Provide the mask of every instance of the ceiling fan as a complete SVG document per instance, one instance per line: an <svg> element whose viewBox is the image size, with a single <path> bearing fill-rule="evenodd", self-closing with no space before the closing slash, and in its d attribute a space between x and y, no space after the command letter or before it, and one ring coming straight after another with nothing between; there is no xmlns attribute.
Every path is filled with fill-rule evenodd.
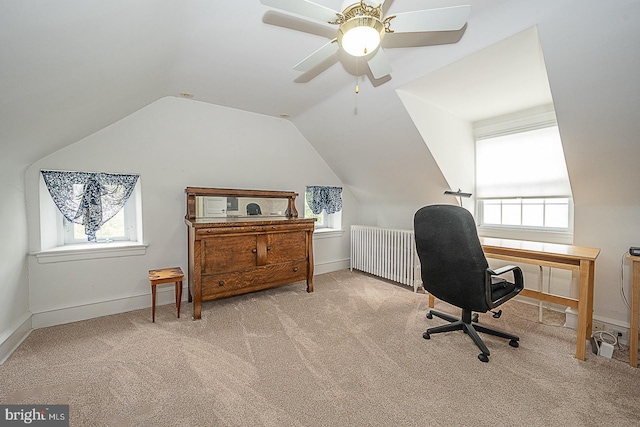
<svg viewBox="0 0 640 427"><path fill-rule="evenodd" d="M384 0L377 6L372 6L363 0L353 3L346 1L347 6L340 12L307 0L261 0L262 4L319 21L338 26L337 36L294 66L295 70L306 72L317 66L340 49L352 56L365 58L375 80L389 75L393 71L380 43L386 34L401 33L412 33L459 30L465 25L471 10L471 5L464 5L393 14L383 17Z"/></svg>

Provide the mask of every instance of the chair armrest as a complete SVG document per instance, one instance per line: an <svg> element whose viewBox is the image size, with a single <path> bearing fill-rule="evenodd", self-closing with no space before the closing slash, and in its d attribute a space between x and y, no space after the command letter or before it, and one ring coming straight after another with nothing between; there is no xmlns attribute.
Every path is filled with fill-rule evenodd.
<svg viewBox="0 0 640 427"><path fill-rule="evenodd" d="M488 268L488 273L493 276L498 276L515 269L520 267L518 267L513 265L507 265L494 270Z"/></svg>
<svg viewBox="0 0 640 427"><path fill-rule="evenodd" d="M520 267L512 265L507 265L494 270L487 267L486 273L485 294L486 302L490 309L495 308L519 293L524 287L524 279L522 271ZM513 283L509 282L513 286L512 291L495 299L494 300L491 276L498 276L512 271L513 275Z"/></svg>

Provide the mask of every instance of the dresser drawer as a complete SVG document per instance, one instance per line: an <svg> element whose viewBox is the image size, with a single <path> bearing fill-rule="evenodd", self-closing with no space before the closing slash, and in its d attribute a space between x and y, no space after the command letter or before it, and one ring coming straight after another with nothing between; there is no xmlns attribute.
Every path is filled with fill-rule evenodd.
<svg viewBox="0 0 640 427"><path fill-rule="evenodd" d="M202 299L213 299L240 294L307 279L307 261L305 260L264 266L246 270L218 274L206 275L202 275L201 281Z"/></svg>

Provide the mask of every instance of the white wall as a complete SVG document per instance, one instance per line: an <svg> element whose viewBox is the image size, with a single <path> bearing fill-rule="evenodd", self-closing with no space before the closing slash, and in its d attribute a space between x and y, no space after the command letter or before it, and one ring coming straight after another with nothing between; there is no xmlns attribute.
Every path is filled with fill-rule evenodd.
<svg viewBox="0 0 640 427"><path fill-rule="evenodd" d="M597 318L608 323L628 327L629 321L629 309L625 303L621 292L621 288L630 303L631 273L631 263L623 257L631 246L640 246L640 228L638 224L640 217L640 205L599 205L595 206L581 206L576 209L575 219L576 237L576 245L595 246L602 249L596 263L596 274L594 294L594 312Z"/></svg>
<svg viewBox="0 0 640 427"><path fill-rule="evenodd" d="M620 262L630 245L640 245L640 200L639 136L640 87L637 77L640 66L637 43L640 38L640 29L636 19L640 14L640 2L632 0L618 0L609 2L591 1L554 2L554 9L548 10L538 24L538 29L565 154L575 205L574 244L600 248L601 252L595 264L594 317L622 326L629 325L629 311L621 295L621 263L626 271L622 284L628 297L631 278L628 261Z"/></svg>
<svg viewBox="0 0 640 427"><path fill-rule="evenodd" d="M6 358L28 333L31 327L28 303L29 287L27 269L27 237L26 206L24 190L24 168L10 163L9 157L3 153L0 157L0 231L3 240L0 249L0 364Z"/></svg>
<svg viewBox="0 0 640 427"><path fill-rule="evenodd" d="M150 290L147 271L155 268L179 266L186 272L187 263L184 189L188 186L282 190L295 191L301 195L296 201L296 209L303 213L303 197L306 185L343 185L340 181L296 128L285 120L180 98L167 97L153 103L118 122L80 141L35 162L27 171L27 191L29 230L31 236L39 236L39 207L38 196L39 170L47 169L139 173L142 190L144 241L149 245L145 255L127 257L40 264L33 255L29 261L30 287L30 304L34 327L38 327L150 306ZM314 255L318 273L348 266L348 232L337 238L314 239ZM358 206L347 189L343 192L344 202L343 225L346 229L357 218ZM38 238L30 238L31 251L40 250ZM168 287L163 301L168 303L172 295Z"/></svg>
<svg viewBox="0 0 640 427"><path fill-rule="evenodd" d="M463 192L473 193L475 186L475 142L471 123L446 111L441 108L402 89L398 89L397 93L415 124L449 185L450 190L455 191L459 189ZM474 198L461 199L463 206L474 213ZM459 203L460 199L448 195L448 203Z"/></svg>

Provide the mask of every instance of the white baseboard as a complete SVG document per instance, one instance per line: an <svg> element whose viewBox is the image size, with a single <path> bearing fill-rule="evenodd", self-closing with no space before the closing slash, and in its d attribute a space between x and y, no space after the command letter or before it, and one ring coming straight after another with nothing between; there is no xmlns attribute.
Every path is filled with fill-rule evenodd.
<svg viewBox="0 0 640 427"><path fill-rule="evenodd" d="M344 260L339 260L322 263L314 263L314 275L324 274L340 270L347 269L350 267L350 259L342 259Z"/></svg>
<svg viewBox="0 0 640 427"><path fill-rule="evenodd" d="M151 307L151 294L136 295L104 301L100 301L69 307L64 307L42 311L34 311L32 323L34 329L69 323L104 316L142 309ZM156 306L158 306L175 303L174 287L169 286L167 287L157 288L157 293ZM183 284L182 301L186 301L188 291L185 284ZM149 310L149 317L151 320L151 310Z"/></svg>
<svg viewBox="0 0 640 427"><path fill-rule="evenodd" d="M151 307L151 294L142 294L102 301L98 301L74 306L62 307L40 311L33 311L30 327L35 329L69 323L109 315ZM349 268L349 259L314 264L314 274L322 274ZM157 289L157 306L169 304L174 304L175 299L173 287L169 286ZM187 283L183 284L182 300L186 301L188 292Z"/></svg>
<svg viewBox="0 0 640 427"><path fill-rule="evenodd" d="M26 313L8 329L1 334L0 335L0 365L2 365L28 336L32 330L32 313Z"/></svg>

